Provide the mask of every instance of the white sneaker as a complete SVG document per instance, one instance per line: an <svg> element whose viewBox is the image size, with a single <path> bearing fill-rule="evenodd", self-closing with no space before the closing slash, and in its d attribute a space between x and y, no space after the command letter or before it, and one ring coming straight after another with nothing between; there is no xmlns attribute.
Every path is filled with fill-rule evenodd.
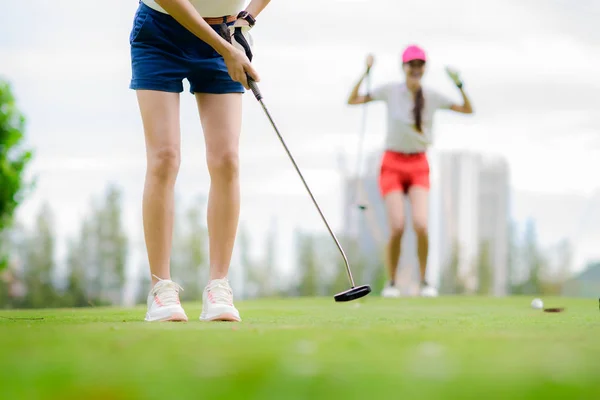
<svg viewBox="0 0 600 400"><path fill-rule="evenodd" d="M438 292L436 288L427 284L421 287L421 296L424 297L436 297L438 296Z"/></svg>
<svg viewBox="0 0 600 400"><path fill-rule="evenodd" d="M235 307L233 303L233 297L232 290L227 279L223 278L224 279L215 279L210 281L204 290L203 295L203 305L202 312L200 316L200 321L226 321L237 322L241 321L239 312Z"/></svg>
<svg viewBox="0 0 600 400"><path fill-rule="evenodd" d="M187 322L188 318L180 303L179 296L179 290L183 290L180 286L171 280L161 279L154 275L159 281L150 291L147 301L148 308L145 320L149 322L160 321L182 321Z"/></svg>
<svg viewBox="0 0 600 400"><path fill-rule="evenodd" d="M387 298L397 298L401 296L400 290L396 287L388 284L383 290L381 296Z"/></svg>

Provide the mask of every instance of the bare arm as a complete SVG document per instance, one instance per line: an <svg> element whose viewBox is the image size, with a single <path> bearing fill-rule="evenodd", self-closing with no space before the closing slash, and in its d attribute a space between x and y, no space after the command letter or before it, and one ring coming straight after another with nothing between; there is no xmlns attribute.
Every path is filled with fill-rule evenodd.
<svg viewBox="0 0 600 400"><path fill-rule="evenodd" d="M463 99L463 105L452 105L451 108L453 111L466 114L472 114L473 110L469 99L462 87L459 89Z"/></svg>
<svg viewBox="0 0 600 400"><path fill-rule="evenodd" d="M347 103L349 105L354 105L367 103L373 100L368 92L366 95L359 95L358 93L363 80L367 77L374 62L374 58L372 54L368 54L366 62L366 70L361 76L359 80L355 85L352 90L348 98Z"/></svg>
<svg viewBox="0 0 600 400"><path fill-rule="evenodd" d="M248 5L245 11L246 11L250 14L255 18L264 10L271 0L251 0L251 1Z"/></svg>
<svg viewBox="0 0 600 400"><path fill-rule="evenodd" d="M348 98L347 103L349 105L354 105L368 103L372 100L369 94L363 95L358 94L360 86L367 75L367 71L360 76L360 78L353 88Z"/></svg>
<svg viewBox="0 0 600 400"><path fill-rule="evenodd" d="M453 105L449 108L453 111L466 114L472 114L473 110L469 99L464 91L463 87L463 83L458 71L446 66L446 71L451 80L452 80L461 93L463 100L463 105Z"/></svg>

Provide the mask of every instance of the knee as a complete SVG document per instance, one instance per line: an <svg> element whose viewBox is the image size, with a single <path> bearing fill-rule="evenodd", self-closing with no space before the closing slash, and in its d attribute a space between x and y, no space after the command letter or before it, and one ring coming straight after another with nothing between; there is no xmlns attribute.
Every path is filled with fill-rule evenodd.
<svg viewBox="0 0 600 400"><path fill-rule="evenodd" d="M176 177L178 173L181 161L180 151L177 147L165 146L149 154L148 159L148 174L161 181L175 181Z"/></svg>
<svg viewBox="0 0 600 400"><path fill-rule="evenodd" d="M404 230L404 225L401 221L397 223L393 223L390 228L390 237L392 241L401 241Z"/></svg>
<svg viewBox="0 0 600 400"><path fill-rule="evenodd" d="M211 178L230 181L238 177L239 171L239 157L237 151L227 151L216 154L212 154L207 157L208 168Z"/></svg>
<svg viewBox="0 0 600 400"><path fill-rule="evenodd" d="M413 228L417 236L427 236L428 234L428 229L427 222L425 221L419 220L415 220L413 226Z"/></svg>

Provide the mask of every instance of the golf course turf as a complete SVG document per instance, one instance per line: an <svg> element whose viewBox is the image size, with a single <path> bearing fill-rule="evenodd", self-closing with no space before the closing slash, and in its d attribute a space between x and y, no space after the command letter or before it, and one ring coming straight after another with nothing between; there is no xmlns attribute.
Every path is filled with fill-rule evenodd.
<svg viewBox="0 0 600 400"><path fill-rule="evenodd" d="M332 298L295 298L236 301L243 320L239 323L207 323L198 321L201 303L183 303L190 321L186 323L144 323L145 307L47 310L0 310L0 399L283 399L555 399L600 399L600 312L597 299L543 298L546 307L565 307L564 313L548 313L530 308L531 297L486 298L482 297L457 297L385 299L372 295L349 303L335 303Z"/></svg>

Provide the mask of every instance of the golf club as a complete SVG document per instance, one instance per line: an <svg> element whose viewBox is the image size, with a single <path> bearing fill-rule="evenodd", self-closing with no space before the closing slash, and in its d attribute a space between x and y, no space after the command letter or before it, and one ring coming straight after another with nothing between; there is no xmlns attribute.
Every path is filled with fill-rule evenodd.
<svg viewBox="0 0 600 400"><path fill-rule="evenodd" d="M357 154L355 172L355 178L356 182L355 195L357 205L360 210L366 210L367 206L367 202L364 195L360 189L360 185L361 177L360 179L363 150L364 145L363 145L366 132L367 110L367 103L363 103L363 113L360 130L359 137ZM368 94L370 91L370 66L366 72L366 76L365 76L367 92Z"/></svg>
<svg viewBox="0 0 600 400"><path fill-rule="evenodd" d="M263 101L262 95L255 81L249 76L247 76L249 86L253 93L256 99L261 105L264 111L297 172L320 215L336 245L343 258L349 279L351 284L351 288L334 296L335 302L346 302L366 296L371 292L370 285L365 285L356 287L354 281L349 264L348 260L336 236L330 227L327 221L311 191L276 125Z"/></svg>

